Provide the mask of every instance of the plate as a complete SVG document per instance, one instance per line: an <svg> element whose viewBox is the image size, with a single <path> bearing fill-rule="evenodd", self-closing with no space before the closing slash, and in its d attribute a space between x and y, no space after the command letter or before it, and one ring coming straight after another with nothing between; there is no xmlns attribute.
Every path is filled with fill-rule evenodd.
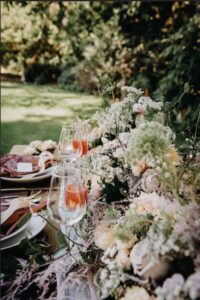
<svg viewBox="0 0 200 300"><path fill-rule="evenodd" d="M10 234L9 235L2 238L1 237L1 241L3 241L11 238L12 237L13 237L21 232L25 230L28 225L30 221L30 216L29 218L25 224L21 226L21 227Z"/></svg>
<svg viewBox="0 0 200 300"><path fill-rule="evenodd" d="M33 238L35 236L43 230L46 224L46 221L42 218L36 214L33 214L29 223L26 229L27 230L25 230L17 235L7 240L1 241L0 242L0 249L3 250L11 248L15 246L19 245L22 240L27 237L29 239Z"/></svg>
<svg viewBox="0 0 200 300"><path fill-rule="evenodd" d="M22 178L24 177L19 178L3 177L0 178L3 180L12 182L23 183L30 183L45 179L50 177L51 176L54 169L54 167L52 167L48 168L44 173L41 173L41 175L36 176L32 178Z"/></svg>

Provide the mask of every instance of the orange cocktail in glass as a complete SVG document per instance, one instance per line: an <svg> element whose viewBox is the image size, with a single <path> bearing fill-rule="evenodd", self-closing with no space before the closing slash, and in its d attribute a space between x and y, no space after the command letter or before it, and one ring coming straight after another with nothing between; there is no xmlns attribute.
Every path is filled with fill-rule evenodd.
<svg viewBox="0 0 200 300"><path fill-rule="evenodd" d="M71 210L75 210L76 208L80 208L87 202L88 194L86 188L80 185L76 184L71 184L67 185L65 193L65 202L67 207Z"/></svg>
<svg viewBox="0 0 200 300"><path fill-rule="evenodd" d="M78 141L80 140L73 139L72 142L72 144L74 151L78 151L79 149L82 150L82 156L87 154L88 148L88 141L86 140ZM83 147L82 148L82 149L79 148Z"/></svg>
<svg viewBox="0 0 200 300"><path fill-rule="evenodd" d="M86 140L82 140L82 156L85 155L87 155L88 149L88 141Z"/></svg>
<svg viewBox="0 0 200 300"><path fill-rule="evenodd" d="M75 151L79 150L80 147L81 149L81 141L74 139L72 141L72 146Z"/></svg>

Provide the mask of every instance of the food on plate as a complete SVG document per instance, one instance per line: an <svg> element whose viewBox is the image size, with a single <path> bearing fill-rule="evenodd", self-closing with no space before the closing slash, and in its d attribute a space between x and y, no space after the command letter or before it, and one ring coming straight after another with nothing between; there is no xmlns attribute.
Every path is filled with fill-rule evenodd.
<svg viewBox="0 0 200 300"><path fill-rule="evenodd" d="M24 151L24 154L27 155L31 156L34 155L38 155L39 153L38 149L37 151L36 148L30 145L31 146L27 146Z"/></svg>
<svg viewBox="0 0 200 300"><path fill-rule="evenodd" d="M57 144L55 141L49 140L47 140L43 142L41 146L41 151L54 150L56 148Z"/></svg>
<svg viewBox="0 0 200 300"><path fill-rule="evenodd" d="M38 172L53 165L55 163L56 159L52 156L46 156L42 158L39 156L16 155L14 155L16 154L7 154L1 157L1 165L0 172L1 176L8 177L20 177L26 174L28 174ZM18 163L31 163L32 165L32 171L19 171L18 168ZM41 164L41 159L43 162L42 167Z"/></svg>
<svg viewBox="0 0 200 300"><path fill-rule="evenodd" d="M34 140L36 141L32 141L30 144L30 146L36 149L36 150L40 150L40 149L42 145L42 141L40 140Z"/></svg>
<svg viewBox="0 0 200 300"><path fill-rule="evenodd" d="M26 148L25 147L24 154L29 155L36 155L40 153L41 152L47 151L47 150L51 151L55 149L57 147L57 143L54 141L49 139L44 141L38 140L32 141Z"/></svg>

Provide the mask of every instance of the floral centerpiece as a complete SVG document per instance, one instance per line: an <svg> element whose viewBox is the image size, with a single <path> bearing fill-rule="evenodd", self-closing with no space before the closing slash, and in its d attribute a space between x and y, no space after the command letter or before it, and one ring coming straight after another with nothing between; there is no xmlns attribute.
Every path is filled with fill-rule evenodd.
<svg viewBox="0 0 200 300"><path fill-rule="evenodd" d="M62 263L62 270L66 276L63 286L67 288L88 270L92 271L96 295L94 299L137 300L173 300L200 299L200 200L199 196L200 182L199 170L200 156L200 144L194 139L186 139L183 145L176 147L176 137L174 132L168 127L164 112L165 108L163 102L153 101L150 97L144 96L142 91L133 87L123 87L127 95L123 101L113 103L105 112L95 114L88 122L92 127L90 135L91 148L88 156L82 159L89 168L90 198L88 211L80 226L81 243L74 243L75 253L72 245L67 245L67 268ZM79 258L74 259L74 254L79 252ZM75 265L75 273L68 271L73 269ZM48 274L53 271L50 265Z"/></svg>
<svg viewBox="0 0 200 300"><path fill-rule="evenodd" d="M180 299L200 299L200 210L198 194L199 186L199 144L188 140L178 150L175 146L176 135L165 123L165 116L163 112L163 104L143 95L142 91L132 87L123 87L127 94L123 101L112 104L105 114L96 114L91 121L95 121L97 125L92 132L92 136L95 148L91 150L93 170L100 176L94 183L99 190L100 200L105 203L105 212L100 219L94 231L94 239L96 246L103 250L100 261L104 264L96 273L95 278L100 299L157 299L161 300ZM108 213L112 211L112 217Z"/></svg>

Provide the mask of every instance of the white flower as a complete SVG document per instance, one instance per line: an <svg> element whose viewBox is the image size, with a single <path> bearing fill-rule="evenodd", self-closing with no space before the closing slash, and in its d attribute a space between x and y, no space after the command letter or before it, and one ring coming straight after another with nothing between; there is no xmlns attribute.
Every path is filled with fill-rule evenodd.
<svg viewBox="0 0 200 300"><path fill-rule="evenodd" d="M109 255L111 258L114 257L117 251L117 248L116 247L112 247L109 251Z"/></svg>
<svg viewBox="0 0 200 300"><path fill-rule="evenodd" d="M146 170L147 166L145 162L146 161L140 160L137 165L132 165L131 168L132 172L134 176L139 176Z"/></svg>
<svg viewBox="0 0 200 300"><path fill-rule="evenodd" d="M156 298L159 300L173 300L178 299L176 300L181 300L185 299L185 297L181 295L181 294L183 290L185 281L182 275L180 274L175 274L171 277L166 279L162 287L158 287L155 291L158 297Z"/></svg>
<svg viewBox="0 0 200 300"><path fill-rule="evenodd" d="M163 211L166 213L173 213L181 206L177 203L173 202L169 199L163 196L158 195L156 192L151 193L147 193L141 192L140 196L139 197L134 199L134 203L130 205L130 209L135 209L138 213L142 214L146 214L148 213L153 215L154 216L158 216L160 217Z"/></svg>
<svg viewBox="0 0 200 300"><path fill-rule="evenodd" d="M116 168L115 169L115 174L120 181L123 182L124 180L124 176L122 168L118 167Z"/></svg>
<svg viewBox="0 0 200 300"><path fill-rule="evenodd" d="M108 270L104 268L104 269L101 270L100 277L101 281L104 281L108 276Z"/></svg>
<svg viewBox="0 0 200 300"><path fill-rule="evenodd" d="M145 239L136 244L133 248L130 253L130 258L134 271L134 273L145 278L150 278L156 279L163 278L167 273L169 269L169 264L163 260L159 260L152 256L151 253L151 245L147 238Z"/></svg>
<svg viewBox="0 0 200 300"><path fill-rule="evenodd" d="M122 242L121 240L117 239L116 242L116 246L118 250L124 249L126 250L131 249L136 242L137 241L137 237L136 236L132 236L132 238L131 236L128 242Z"/></svg>
<svg viewBox="0 0 200 300"><path fill-rule="evenodd" d="M134 103L136 104L133 104L133 111L134 113L143 114L146 112L146 107L143 105L138 103Z"/></svg>
<svg viewBox="0 0 200 300"><path fill-rule="evenodd" d="M188 293L191 299L194 300L200 297L200 271L197 272L189 276L186 282L184 290Z"/></svg>
<svg viewBox="0 0 200 300"><path fill-rule="evenodd" d="M126 249L122 249L120 250L119 250L117 255L115 259L116 262L118 267L125 268L129 268L131 266L131 262L129 256L129 251Z"/></svg>
<svg viewBox="0 0 200 300"><path fill-rule="evenodd" d="M129 133L131 132L123 132L119 134L119 139L123 145L127 145L128 142L131 134Z"/></svg>
<svg viewBox="0 0 200 300"><path fill-rule="evenodd" d="M109 225L103 224L101 224L97 226L94 232L94 237L95 243L100 249L105 250L112 246L114 243L115 242L114 233L113 229L108 226Z"/></svg>
<svg viewBox="0 0 200 300"><path fill-rule="evenodd" d="M113 153L113 156L116 158L120 158L124 157L124 150L120 147L121 148L117 148Z"/></svg>
<svg viewBox="0 0 200 300"><path fill-rule="evenodd" d="M103 135L104 135L106 131L106 127L104 126L98 126L100 127L95 127L89 135L89 139L90 141L94 141L101 138L102 136Z"/></svg>
<svg viewBox="0 0 200 300"><path fill-rule="evenodd" d="M151 193L157 190L159 186L158 173L157 175L156 171L151 169L152 170L148 170L143 174L141 186L144 192Z"/></svg>
<svg viewBox="0 0 200 300"><path fill-rule="evenodd" d="M138 105L139 104L143 105L146 109L150 108L156 110L161 110L162 106L163 106L162 102L157 102L153 101L150 97L142 96L144 97L140 97L138 101Z"/></svg>
<svg viewBox="0 0 200 300"><path fill-rule="evenodd" d="M103 151L107 151L115 149L118 147L119 147L119 141L115 139L116 140L110 141L106 140L108 139L102 138L102 142L104 143L103 147Z"/></svg>
<svg viewBox="0 0 200 300"><path fill-rule="evenodd" d="M142 287L134 286L130 287L132 288L127 288L126 292L124 297L120 298L120 300L150 300L151 298L147 291Z"/></svg>
<svg viewBox="0 0 200 300"><path fill-rule="evenodd" d="M123 91L127 91L127 92L135 95L140 96L144 93L143 92L141 89L138 89L134 87L129 86L125 86L120 89Z"/></svg>

